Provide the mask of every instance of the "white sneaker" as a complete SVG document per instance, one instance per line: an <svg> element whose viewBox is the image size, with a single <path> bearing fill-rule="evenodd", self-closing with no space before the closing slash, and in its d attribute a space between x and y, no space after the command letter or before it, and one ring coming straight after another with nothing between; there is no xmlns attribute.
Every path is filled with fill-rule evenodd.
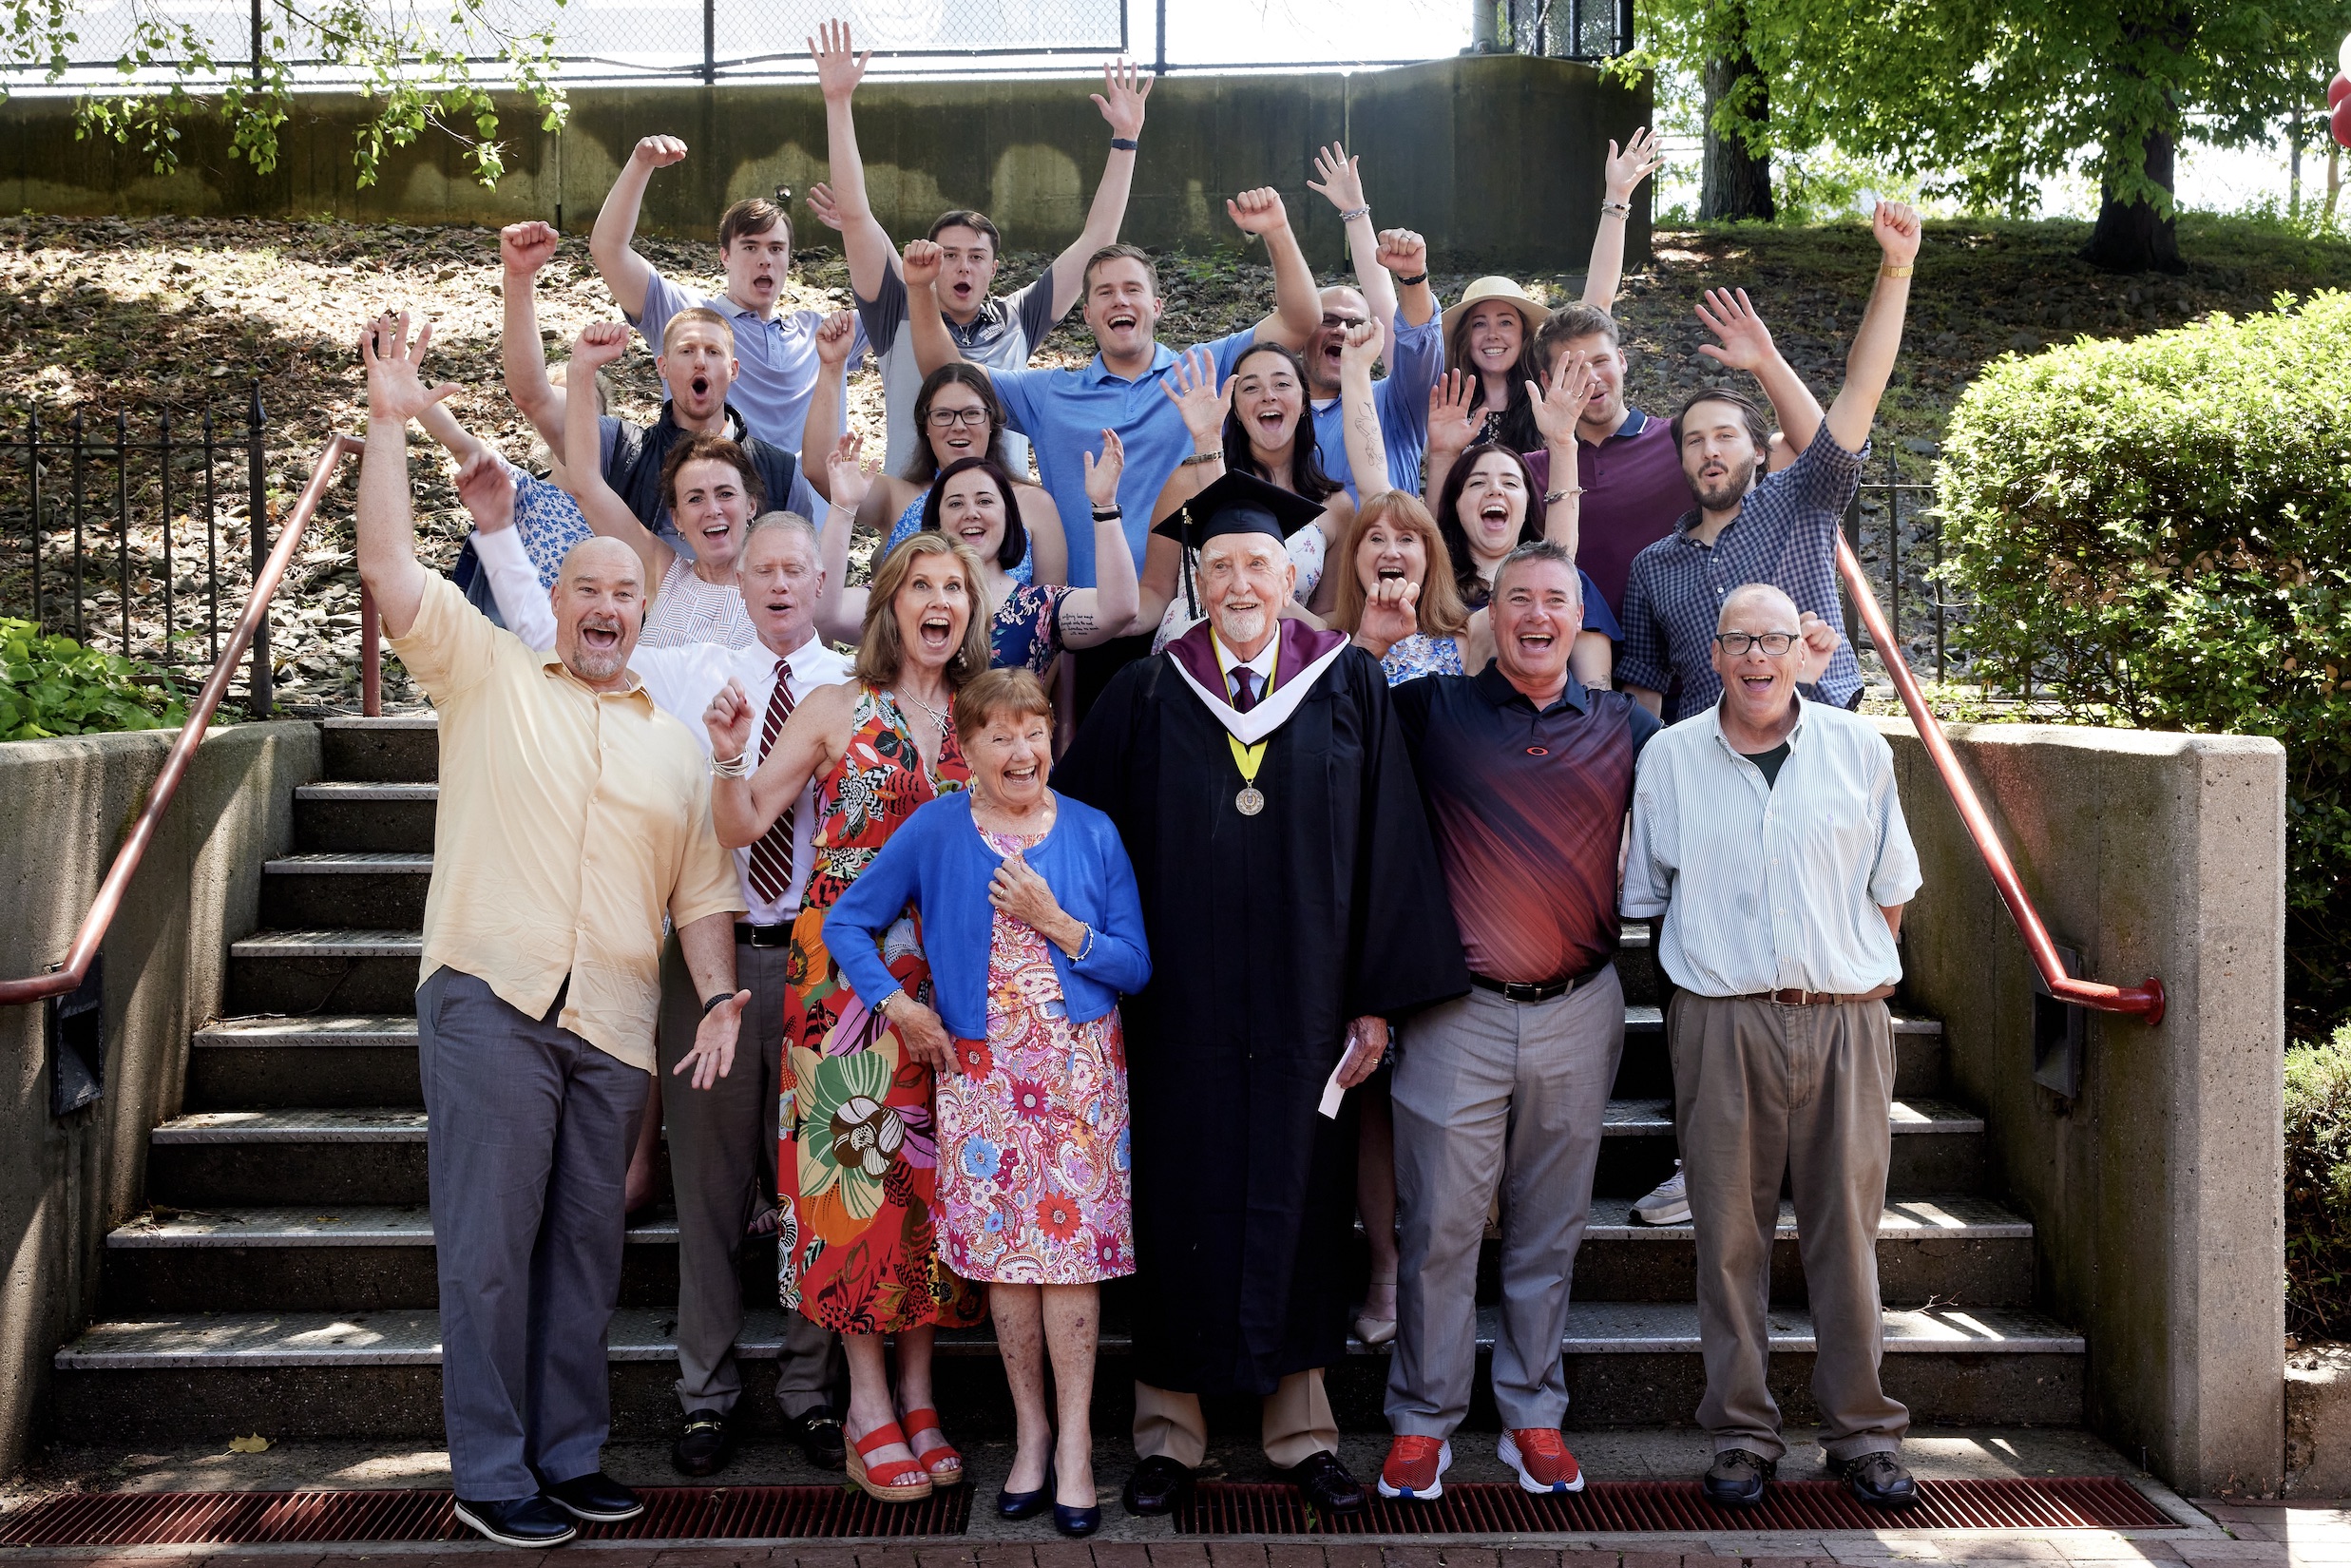
<svg viewBox="0 0 2351 1568"><path fill-rule="evenodd" d="M1635 1203L1631 1211L1636 1219L1648 1225L1664 1226L1688 1223L1692 1217L1687 1195L1685 1176L1681 1162L1676 1160L1673 1175Z"/></svg>

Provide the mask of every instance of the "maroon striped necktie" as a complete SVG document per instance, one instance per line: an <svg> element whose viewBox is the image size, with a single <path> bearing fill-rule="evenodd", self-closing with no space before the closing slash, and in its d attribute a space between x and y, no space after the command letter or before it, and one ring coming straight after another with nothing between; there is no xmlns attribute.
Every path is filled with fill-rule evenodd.
<svg viewBox="0 0 2351 1568"><path fill-rule="evenodd" d="M793 807L789 802L768 831L750 849L749 867L752 889L763 902L774 904L793 889ZM794 704L789 689L789 661L778 660L774 691L763 720L759 756L762 761L774 745Z"/></svg>

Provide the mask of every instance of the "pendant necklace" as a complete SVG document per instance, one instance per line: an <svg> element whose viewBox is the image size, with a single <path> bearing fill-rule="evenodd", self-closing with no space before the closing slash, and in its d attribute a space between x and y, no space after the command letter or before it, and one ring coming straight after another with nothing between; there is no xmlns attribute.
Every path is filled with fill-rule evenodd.
<svg viewBox="0 0 2351 1568"><path fill-rule="evenodd" d="M951 715L939 709L908 693L892 687L892 695L905 703L910 703L924 712L935 723L943 739L951 727Z"/></svg>

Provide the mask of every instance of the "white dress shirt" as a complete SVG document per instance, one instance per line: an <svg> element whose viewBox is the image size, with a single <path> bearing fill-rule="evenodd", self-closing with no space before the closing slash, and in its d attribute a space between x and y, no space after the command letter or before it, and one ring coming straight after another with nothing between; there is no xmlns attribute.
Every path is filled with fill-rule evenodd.
<svg viewBox="0 0 2351 1568"><path fill-rule="evenodd" d="M755 769L763 757L764 717L774 691L778 655L759 641L739 649L705 641L653 648L640 641L629 662L657 706L682 721L707 756L711 749L701 714L729 679L740 681L754 715L750 759ZM550 602L513 528L473 534L475 547L507 627L535 650L553 646L555 622ZM793 802L793 884L780 900L761 900L749 877L750 847L733 851L752 925L785 925L793 919L812 867L815 811L812 779ZM812 636L782 657L788 665L789 688L795 705L821 687L851 679L851 661Z"/></svg>
<svg viewBox="0 0 2351 1568"><path fill-rule="evenodd" d="M1856 995L1900 980L1900 953L1880 908L1906 904L1921 885L1919 864L1902 812L1889 745L1867 721L1842 709L1800 699L1799 718L1774 785L1722 736L1717 706L1670 726L1650 741L1638 762L1620 911L1628 918L1663 918L1656 937L1656 958L1678 986L1708 997L1741 996L1788 988Z"/></svg>
<svg viewBox="0 0 2351 1568"><path fill-rule="evenodd" d="M1212 645L1225 682L1225 695L1229 703L1235 694L1231 673L1237 667L1248 668L1253 675L1252 704L1263 701L1271 691L1281 641L1278 623L1273 634L1253 659L1239 660L1212 631Z"/></svg>

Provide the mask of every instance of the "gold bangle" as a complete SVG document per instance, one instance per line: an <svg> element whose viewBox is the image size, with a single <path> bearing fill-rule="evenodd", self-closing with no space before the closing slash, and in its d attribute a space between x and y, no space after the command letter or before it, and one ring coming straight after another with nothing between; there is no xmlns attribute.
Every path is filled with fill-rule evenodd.
<svg viewBox="0 0 2351 1568"><path fill-rule="evenodd" d="M1886 278L1909 278L1913 274L1915 268L1911 265L1881 265L1880 276Z"/></svg>

